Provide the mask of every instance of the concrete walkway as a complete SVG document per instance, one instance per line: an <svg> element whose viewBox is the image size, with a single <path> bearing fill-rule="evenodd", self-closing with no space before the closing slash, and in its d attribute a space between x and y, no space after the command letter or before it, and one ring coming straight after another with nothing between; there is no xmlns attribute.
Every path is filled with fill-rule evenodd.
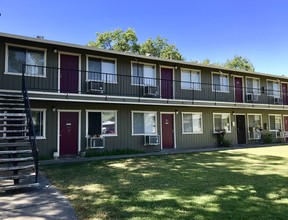
<svg viewBox="0 0 288 220"><path fill-rule="evenodd" d="M39 179L40 186L36 188L30 188L7 192L0 192L0 219L3 220L55 220L75 220L77 219L74 213L74 211L70 204L64 196L53 186L51 184L47 178L40 174Z"/></svg>

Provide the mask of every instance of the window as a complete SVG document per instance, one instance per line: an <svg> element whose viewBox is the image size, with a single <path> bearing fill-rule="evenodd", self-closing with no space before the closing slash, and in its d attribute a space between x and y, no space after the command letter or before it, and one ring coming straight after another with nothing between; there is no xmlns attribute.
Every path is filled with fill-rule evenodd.
<svg viewBox="0 0 288 220"><path fill-rule="evenodd" d="M47 53L43 50L31 49L7 45L9 46L6 47L8 52L7 56L8 60L6 67L6 72L11 73L17 74L22 73L22 68L23 64L26 64L26 73L27 75L40 76L44 76L45 74L44 68L45 64L45 53Z"/></svg>
<svg viewBox="0 0 288 220"><path fill-rule="evenodd" d="M282 124L281 115L269 115L269 130L272 131L281 131L282 129Z"/></svg>
<svg viewBox="0 0 288 220"><path fill-rule="evenodd" d="M272 96L276 98L280 98L280 83L276 81L272 81L268 80L267 83L267 94L268 96Z"/></svg>
<svg viewBox="0 0 288 220"><path fill-rule="evenodd" d="M185 69L181 69L181 88L184 89L197 90L201 90L201 76L200 71L196 70Z"/></svg>
<svg viewBox="0 0 288 220"><path fill-rule="evenodd" d="M258 78L248 78L247 76L246 81L246 92L250 94L259 95L260 95L260 79Z"/></svg>
<svg viewBox="0 0 288 220"><path fill-rule="evenodd" d="M220 132L224 130L229 133L231 132L231 125L230 114L228 113L213 113L214 132L215 133L216 133Z"/></svg>
<svg viewBox="0 0 288 220"><path fill-rule="evenodd" d="M132 63L132 84L135 85L146 85L155 86L156 84L156 79L155 66L153 65L142 64Z"/></svg>
<svg viewBox="0 0 288 220"><path fill-rule="evenodd" d="M249 139L261 139L262 121L262 115L260 114L249 114L248 117L248 125Z"/></svg>
<svg viewBox="0 0 288 220"><path fill-rule="evenodd" d="M103 81L109 83L115 83L117 82L116 73L116 69L115 60L108 60L99 58L89 57L88 58L88 81Z"/></svg>
<svg viewBox="0 0 288 220"><path fill-rule="evenodd" d="M182 116L182 130L184 134L191 134L195 133L196 134L203 133L202 122L202 113L183 113Z"/></svg>
<svg viewBox="0 0 288 220"><path fill-rule="evenodd" d="M46 124L45 126L46 120L46 110L37 110L32 109L32 118L34 126L35 132L36 137L39 138L45 138L46 134L45 133Z"/></svg>
<svg viewBox="0 0 288 220"><path fill-rule="evenodd" d="M213 73L212 75L213 91L222 92L229 92L229 78L227 74L217 73Z"/></svg>
<svg viewBox="0 0 288 220"><path fill-rule="evenodd" d="M106 136L113 136L117 135L117 125L116 112L114 111L102 111L104 112L99 111L95 112L90 110L87 114L88 119L87 117L88 123L87 121L88 129L88 135L91 137L96 137L101 135Z"/></svg>
<svg viewBox="0 0 288 220"><path fill-rule="evenodd" d="M132 115L133 129L132 127L133 135L156 134L157 134L156 117L156 112L133 112Z"/></svg>

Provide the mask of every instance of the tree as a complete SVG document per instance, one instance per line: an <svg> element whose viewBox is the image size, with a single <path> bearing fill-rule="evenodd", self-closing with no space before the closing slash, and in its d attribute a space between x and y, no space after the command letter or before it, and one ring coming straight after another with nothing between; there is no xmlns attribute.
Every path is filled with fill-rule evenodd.
<svg viewBox="0 0 288 220"><path fill-rule="evenodd" d="M184 60L183 56L179 52L175 45L169 44L166 38L161 38L159 35L154 41L152 38L148 38L143 44L138 43L138 39L134 30L129 28L125 32L120 29L113 30L115 31L101 33L97 32L96 41L91 41L86 45L89 46L123 52L130 52L143 55L147 54L158 57L169 59L180 60Z"/></svg>
<svg viewBox="0 0 288 220"><path fill-rule="evenodd" d="M139 47L138 42L137 44L138 39L134 30L130 28L129 28L124 32L123 30L119 29L113 30L115 31L100 33L98 32L96 33L97 37L95 43L94 41L90 41L87 45L88 46L117 51L124 52L129 52L136 53L139 51Z"/></svg>
<svg viewBox="0 0 288 220"><path fill-rule="evenodd" d="M169 59L178 60L184 60L183 56L181 55L175 45L173 45L169 44L167 39L166 38L162 38L159 36L154 40L150 38L149 38L140 46L140 50L139 53L144 55L145 54L149 54L153 56L158 57Z"/></svg>
<svg viewBox="0 0 288 220"><path fill-rule="evenodd" d="M225 64L224 66L228 68L240 70L253 71L255 71L255 69L251 61L248 59L241 56L234 56L234 58L230 60L228 59Z"/></svg>

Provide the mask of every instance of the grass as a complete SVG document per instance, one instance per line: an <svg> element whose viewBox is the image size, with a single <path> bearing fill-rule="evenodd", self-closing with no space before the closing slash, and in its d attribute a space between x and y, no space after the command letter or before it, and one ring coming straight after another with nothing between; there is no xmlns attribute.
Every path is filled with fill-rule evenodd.
<svg viewBox="0 0 288 220"><path fill-rule="evenodd" d="M287 146L273 147L235 150L201 153L170 155L96 162L72 164L53 165L41 167L52 181L70 200L79 219L197 219L201 220L212 219L288 219L288 145Z"/></svg>

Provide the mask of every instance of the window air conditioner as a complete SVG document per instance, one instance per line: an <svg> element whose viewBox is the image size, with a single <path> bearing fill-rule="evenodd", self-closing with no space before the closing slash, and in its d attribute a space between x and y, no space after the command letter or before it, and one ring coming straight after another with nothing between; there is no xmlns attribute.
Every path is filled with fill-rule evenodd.
<svg viewBox="0 0 288 220"><path fill-rule="evenodd" d="M247 102L253 102L258 101L259 95L250 93L248 93L247 95L246 93L246 98Z"/></svg>
<svg viewBox="0 0 288 220"><path fill-rule="evenodd" d="M150 86L146 85L145 87L144 85L144 95L147 96L157 96L159 94L158 89L158 87L156 86Z"/></svg>
<svg viewBox="0 0 288 220"><path fill-rule="evenodd" d="M144 138L144 145L159 145L160 139L159 135L145 135Z"/></svg>
<svg viewBox="0 0 288 220"><path fill-rule="evenodd" d="M104 91L104 82L88 81L87 84L87 92L98 93L103 93Z"/></svg>
<svg viewBox="0 0 288 220"><path fill-rule="evenodd" d="M88 138L88 147L91 148L104 148L105 146L105 141L104 137L95 137L91 138Z"/></svg>

